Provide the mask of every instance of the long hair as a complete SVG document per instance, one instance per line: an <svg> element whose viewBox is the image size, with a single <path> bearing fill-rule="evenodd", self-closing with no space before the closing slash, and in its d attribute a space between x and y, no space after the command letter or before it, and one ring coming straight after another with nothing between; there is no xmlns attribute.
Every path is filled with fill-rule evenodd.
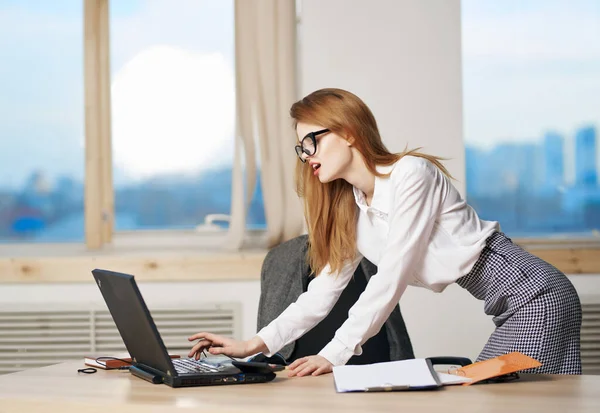
<svg viewBox="0 0 600 413"><path fill-rule="evenodd" d="M305 218L307 223L309 240L308 263L313 273L318 275L328 263L332 273L340 271L346 260L354 258L356 251L356 230L358 211L354 198L352 185L341 178L327 183L321 183L314 178L312 168L298 159L295 172L296 192L303 200ZM290 112L295 129L300 122L320 125L341 136L350 136L354 138L353 145L362 155L369 171L379 177L386 176L376 171L376 165L390 165L407 155L422 157L430 161L449 177L450 175L437 157L418 152L418 149L406 150L401 153L391 153L382 142L375 118L365 103L354 94L340 89L328 88L315 91L292 105Z"/></svg>

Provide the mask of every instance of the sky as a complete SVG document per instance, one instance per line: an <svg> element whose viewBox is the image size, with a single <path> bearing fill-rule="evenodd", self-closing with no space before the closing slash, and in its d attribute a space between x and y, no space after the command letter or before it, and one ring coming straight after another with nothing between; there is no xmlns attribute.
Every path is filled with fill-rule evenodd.
<svg viewBox="0 0 600 413"><path fill-rule="evenodd" d="M235 116L233 10L233 0L177 0L177 7L169 0L112 0L110 8L112 119L114 156L116 185L165 173L194 173L207 168L230 163L233 156L233 140ZM84 164L83 15L83 0L0 0L0 189L21 187L33 170L43 170L51 179L64 174L83 181Z"/></svg>
<svg viewBox="0 0 600 413"><path fill-rule="evenodd" d="M173 7L174 0L112 0L111 5L111 67L113 102L113 143L116 185L162 173L190 173L231 160L235 102L233 63L233 0L176 0L177 7ZM502 141L536 141L547 131L557 131L567 138L567 156L572 153L571 139L577 128L589 124L600 124L600 0L462 0L464 133L467 144L488 148ZM41 169L51 177L66 175L82 180L84 167L83 14L83 0L0 0L0 189L21 187L32 171Z"/></svg>
<svg viewBox="0 0 600 413"><path fill-rule="evenodd" d="M499 141L537 140L548 130L556 131L570 138L577 128L587 124L600 125L600 1L594 0L462 0L462 13L464 131L466 143L488 148Z"/></svg>

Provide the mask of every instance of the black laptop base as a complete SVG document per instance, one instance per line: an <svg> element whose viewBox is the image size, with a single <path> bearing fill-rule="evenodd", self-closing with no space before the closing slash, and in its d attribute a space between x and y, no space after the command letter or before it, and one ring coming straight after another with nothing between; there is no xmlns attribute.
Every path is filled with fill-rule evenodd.
<svg viewBox="0 0 600 413"><path fill-rule="evenodd" d="M165 384L175 387L201 386L206 385L218 385L239 384L262 383L272 381L276 376L275 372L267 375L263 374L243 373L236 375L226 375L228 376L218 375L213 378L209 377L194 377L186 378L185 375L180 375L173 379L172 383L165 382Z"/></svg>
<svg viewBox="0 0 600 413"><path fill-rule="evenodd" d="M159 371L140 364L135 364L130 367L130 373L135 376L154 384L165 384L174 387L185 387L215 385L240 384L261 383L272 381L276 376L274 372L266 373L240 372L236 374L229 372L225 374L219 373L205 373L201 376L194 374L179 374L174 377L170 377L163 374Z"/></svg>

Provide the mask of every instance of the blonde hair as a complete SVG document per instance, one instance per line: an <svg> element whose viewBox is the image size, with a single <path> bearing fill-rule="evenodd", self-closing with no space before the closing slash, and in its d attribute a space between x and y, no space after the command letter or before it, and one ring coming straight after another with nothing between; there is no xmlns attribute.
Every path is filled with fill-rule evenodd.
<svg viewBox="0 0 600 413"><path fill-rule="evenodd" d="M307 223L309 240L308 263L313 273L318 275L328 263L333 273L341 270L346 260L354 258L356 251L356 228L358 213L351 184L342 179L321 183L314 179L312 168L307 163L303 163L298 160L295 175L297 195L303 199L305 218ZM361 153L369 171L378 177L387 176L377 172L376 165L392 165L404 156L410 155L424 158L430 161L449 177L449 173L441 163L442 158L420 153L418 149L406 150L401 153L391 153L382 142L375 118L365 103L354 94L340 89L328 88L315 91L292 105L290 112L295 129L300 122L320 125L341 136L349 136L354 138L352 145Z"/></svg>

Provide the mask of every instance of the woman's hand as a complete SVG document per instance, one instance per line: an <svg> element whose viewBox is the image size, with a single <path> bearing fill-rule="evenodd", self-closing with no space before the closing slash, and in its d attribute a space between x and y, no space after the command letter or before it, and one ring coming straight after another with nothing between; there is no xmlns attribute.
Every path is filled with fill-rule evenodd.
<svg viewBox="0 0 600 413"><path fill-rule="evenodd" d="M288 377L300 376L305 376L311 374L314 376L332 372L333 365L328 360L321 356L316 355L301 358L294 361L287 369L289 370Z"/></svg>
<svg viewBox="0 0 600 413"><path fill-rule="evenodd" d="M192 348L187 357L194 357L197 361L205 349L208 349L209 353L215 355L222 354L233 357L238 357L242 358L263 351L267 349L263 341L257 336L250 340L244 341L240 341L230 338L206 332L200 332L188 338L189 341L200 340Z"/></svg>

